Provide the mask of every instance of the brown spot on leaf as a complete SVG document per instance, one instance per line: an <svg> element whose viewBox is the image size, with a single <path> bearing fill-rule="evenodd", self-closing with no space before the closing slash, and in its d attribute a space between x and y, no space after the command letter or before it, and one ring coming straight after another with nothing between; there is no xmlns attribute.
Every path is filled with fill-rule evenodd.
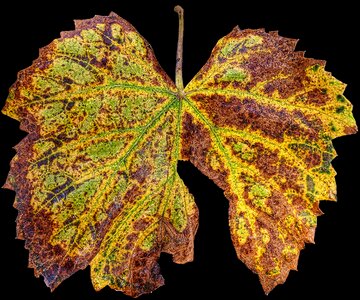
<svg viewBox="0 0 360 300"><path fill-rule="evenodd" d="M144 231L151 223L151 220L150 219L146 219L142 218L138 220L133 224L133 226L134 230L140 232Z"/></svg>
<svg viewBox="0 0 360 300"><path fill-rule="evenodd" d="M311 138L314 134L312 123L308 122L309 129L301 129L297 120L297 116L292 114L283 108L278 108L274 106L261 104L257 103L254 99L248 98L243 99L232 96L228 98L224 96L214 94L210 96L203 94L194 94L191 98L198 103L202 110L206 111L209 117L217 126L232 127L238 130L242 130L246 129L254 131L258 131L266 137L282 142L285 135L296 138L304 137Z"/></svg>
<svg viewBox="0 0 360 300"><path fill-rule="evenodd" d="M296 93L297 91L302 90L304 86L302 82L302 79L299 75L298 77L290 78L276 79L269 82L264 86L264 91L267 96L272 96L275 91L277 91L280 97L280 98L285 99Z"/></svg>
<svg viewBox="0 0 360 300"><path fill-rule="evenodd" d="M300 192L301 188L298 183L300 174L297 168L289 165L286 163L284 159L281 159L279 163L279 167L278 172L279 177L282 178L286 179L285 181L281 181L280 185L283 190L292 189L298 192Z"/></svg>
<svg viewBox="0 0 360 300"><path fill-rule="evenodd" d="M151 166L147 165L141 165L136 171L131 174L132 178L133 178L139 182L141 184L142 184L151 172L152 169Z"/></svg>
<svg viewBox="0 0 360 300"><path fill-rule="evenodd" d="M208 154L211 149L211 136L209 130L205 127L199 123L196 123L193 117L189 114L185 113L182 126L183 127L182 136L183 141L187 141L182 144L181 154L183 159L188 159L201 171L207 176L213 180L219 187L223 189L227 189L227 183L228 171L225 166L220 160L219 165L219 169L215 170L208 164L209 159Z"/></svg>
<svg viewBox="0 0 360 300"><path fill-rule="evenodd" d="M345 126L344 131L344 132L346 135L355 134L358 130L356 126L354 127L349 126Z"/></svg>
<svg viewBox="0 0 360 300"><path fill-rule="evenodd" d="M254 165L262 172L263 176L267 177L268 178L274 176L278 171L278 161L279 163L278 151L273 152L266 148L261 144L260 143L256 143L252 146L255 147L257 152L256 158L254 160Z"/></svg>
<svg viewBox="0 0 360 300"><path fill-rule="evenodd" d="M304 94L303 96L306 104L313 104L317 106L321 106L326 105L329 100L330 100L329 97L324 89L318 89L318 88Z"/></svg>

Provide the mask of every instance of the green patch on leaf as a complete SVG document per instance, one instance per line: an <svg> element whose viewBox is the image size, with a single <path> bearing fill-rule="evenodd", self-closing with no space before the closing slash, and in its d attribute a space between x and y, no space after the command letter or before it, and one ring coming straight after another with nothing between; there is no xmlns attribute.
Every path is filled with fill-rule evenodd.
<svg viewBox="0 0 360 300"><path fill-rule="evenodd" d="M247 75L244 71L245 70L237 69L228 69L230 70L226 70L225 75L224 73L223 80L226 81L242 81L246 79Z"/></svg>
<svg viewBox="0 0 360 300"><path fill-rule="evenodd" d="M124 146L123 141L105 141L90 146L87 148L87 152L91 159L95 160L95 161L110 157L112 157L118 153L123 147Z"/></svg>
<svg viewBox="0 0 360 300"><path fill-rule="evenodd" d="M268 189L263 186L259 184L256 184L251 187L250 191L253 196L258 197L265 198L270 196L271 194L271 193Z"/></svg>

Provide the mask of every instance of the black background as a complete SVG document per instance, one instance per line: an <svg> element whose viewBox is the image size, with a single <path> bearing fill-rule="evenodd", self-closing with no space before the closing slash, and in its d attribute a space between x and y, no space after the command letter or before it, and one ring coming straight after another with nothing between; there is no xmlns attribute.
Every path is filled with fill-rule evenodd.
<svg viewBox="0 0 360 300"><path fill-rule="evenodd" d="M59 36L60 31L74 29L72 19L92 18L95 14L106 15L113 10L134 25L137 29L151 44L160 63L173 79L177 36L177 17L173 10L174 4L181 4L185 11L184 82L188 82L206 61L217 40L227 34L237 24L242 28L256 28L263 27L267 30L278 30L281 35L300 39L297 49L307 51L305 56L327 60L327 68L335 77L348 84L345 95L354 103L354 115L360 121L360 96L358 47L354 45L358 38L358 33L355 29L358 23L357 8L343 0L335 5L329 4L316 6L314 1L291 1L282 5L269 1L265 5L257 1L216 1L216 5L203 1L135 1L89 1L63 0L58 2L28 1L24 3L10 1L0 6L0 51L1 55L0 106L4 104L9 86L16 80L16 72L30 65L38 55L38 48L46 45ZM195 243L195 261L184 265L173 264L169 255L161 254L160 265L167 285L140 299L154 299L207 298L215 296L225 299L308 299L341 297L345 299L357 294L358 287L356 270L359 266L358 251L356 244L358 238L359 166L359 136L355 135L334 140L334 144L339 156L332 162L337 171L338 203L328 202L320 203L325 215L319 218L315 245L307 245L300 255L298 272L292 271L286 283L278 287L267 297L263 294L258 278L237 259L231 243L227 222L228 203L220 189L188 163L179 163L179 173L195 197L200 213L200 224ZM34 278L32 270L27 268L27 252L23 247L25 242L14 239L16 211L12 206L14 195L12 191L0 190L0 241L1 249L0 266L1 270L0 293L2 298L9 293L14 300L24 296L39 299L131 299L121 293L106 288L100 292L95 292L91 285L88 268L75 274L64 282L52 294L41 279ZM18 122L0 115L0 184L4 183L11 159L15 152L11 147L18 143L25 134L18 129Z"/></svg>

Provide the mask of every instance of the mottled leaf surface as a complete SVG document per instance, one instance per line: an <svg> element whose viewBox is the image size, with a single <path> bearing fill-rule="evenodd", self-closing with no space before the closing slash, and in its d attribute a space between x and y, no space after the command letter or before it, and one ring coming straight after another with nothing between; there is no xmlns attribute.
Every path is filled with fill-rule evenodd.
<svg viewBox="0 0 360 300"><path fill-rule="evenodd" d="M76 30L62 33L61 37L40 50L40 55L31 67L20 72L17 81L11 88L3 113L20 121L22 129L29 133L18 146L5 187L16 191L15 206L18 210L17 237L25 240L25 246L29 251L29 267L34 268L36 277L42 275L52 290L73 273L90 265L92 282L97 291L108 285L133 297L150 292L164 283L157 261L161 252L171 253L176 264L193 260L193 244L198 222L198 212L192 196L177 173L177 160L189 160L223 190L230 203L229 220L232 239L238 256L253 272L257 273L266 293L285 280L290 270L296 268L300 251L307 242L313 242L320 200L336 200L335 172L330 163L336 154L330 139L357 131L351 112L351 104L343 95L345 86L324 70L324 62L304 57L302 52L294 52L296 41L260 30L235 30L218 42L208 62L183 91L179 91L159 65L150 46L129 23L113 13L106 17L97 16L90 20L76 21Z"/></svg>
<svg viewBox="0 0 360 300"><path fill-rule="evenodd" d="M90 264L92 281L96 290L109 286L133 296L152 291L164 283L157 262L161 250L172 254L177 263L184 263L192 259L194 234L197 227L197 211L192 197L177 173L176 167L179 155L180 105L175 93L176 88L159 66L149 45L135 30L131 25L114 14L107 17L96 17L90 20L76 21L76 31L62 33L62 37L40 51L40 56L30 68L20 72L18 80L12 88L3 113L21 121L21 127L30 134L16 147L17 153L11 164L11 171L5 186L16 191L15 206L19 212L17 223L17 237L26 241L26 247L29 251L29 266L34 268L36 276L43 275L46 283L51 289L55 288L67 277Z"/></svg>
<svg viewBox="0 0 360 300"><path fill-rule="evenodd" d="M270 292L276 285L285 281L291 269L296 269L300 250L304 247L305 242L314 242L317 217L320 213L319 200L336 200L335 172L330 163L336 154L330 139L343 135L355 133L357 129L351 112L352 106L343 95L345 85L337 80L324 70L325 62L303 57L303 52L294 52L296 40L281 37L275 32L266 33L262 30L240 30L236 27L232 32L217 43L208 62L185 89L185 94L182 125L182 159L188 159L225 191L230 204L229 219L232 240L239 258L254 272L258 274L265 293Z"/></svg>

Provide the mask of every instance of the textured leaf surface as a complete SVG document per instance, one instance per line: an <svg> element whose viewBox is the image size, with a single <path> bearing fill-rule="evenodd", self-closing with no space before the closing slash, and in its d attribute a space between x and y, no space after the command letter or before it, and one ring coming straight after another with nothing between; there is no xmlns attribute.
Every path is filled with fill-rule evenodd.
<svg viewBox="0 0 360 300"><path fill-rule="evenodd" d="M285 280L290 270L296 268L300 251L306 242L313 242L320 200L335 200L336 188L331 161L336 155L330 140L336 137L357 132L351 112L351 103L342 95L345 86L324 70L324 62L302 57L303 53L294 51L296 41L260 30L235 30L218 42L208 62L184 90L179 91L158 64L150 46L129 23L112 13L107 17L97 16L90 20L76 21L76 30L62 33L61 37L40 51L40 57L27 69L19 73L18 80L11 88L3 113L21 122L21 128L30 133L18 146L5 187L16 190L15 206L18 210L17 237L25 240L25 246L29 251L29 264L52 290L78 270L90 265L93 285L98 290L107 285L134 297L150 292L164 283L157 262L160 252L172 253L174 262L183 263L192 260L194 236L198 225L197 209L191 195L177 173L177 160L189 160L223 190L230 203L229 220L232 239L239 258L253 271L257 273L266 293Z"/></svg>
<svg viewBox="0 0 360 300"><path fill-rule="evenodd" d="M17 192L15 206L19 211L17 223L17 237L26 240L26 247L29 251L29 265L34 268L36 276L43 275L47 285L52 289L76 271L91 264L91 275L94 287L98 290L106 285L134 296L151 291L163 284L157 261L161 251L173 254L175 262L184 263L193 258L193 237L197 227L197 210L191 196L178 175L176 169L179 153L180 105L174 93L176 89L156 61L151 48L129 23L113 14L108 17L96 17L92 20L76 21L76 31L62 33L62 37L41 50L40 56L31 67L20 73L18 80L11 89L9 98L3 112L21 121L21 127L30 133L16 148L17 154L12 163L6 186Z"/></svg>
<svg viewBox="0 0 360 300"><path fill-rule="evenodd" d="M267 33L262 30L240 30L236 27L230 34L219 41L207 63L185 89L186 96L182 124L182 159L188 159L225 191L225 196L230 200L229 219L232 240L239 258L253 271L258 274L266 294L277 285L285 281L290 269L296 269L299 253L305 242L313 242L317 217L320 213L319 200L336 200L335 172L330 163L336 154L330 139L343 135L355 133L357 129L351 111L352 107L342 94L346 86L324 70L324 62L305 58L302 52L294 52L296 41L280 37L276 32Z"/></svg>

